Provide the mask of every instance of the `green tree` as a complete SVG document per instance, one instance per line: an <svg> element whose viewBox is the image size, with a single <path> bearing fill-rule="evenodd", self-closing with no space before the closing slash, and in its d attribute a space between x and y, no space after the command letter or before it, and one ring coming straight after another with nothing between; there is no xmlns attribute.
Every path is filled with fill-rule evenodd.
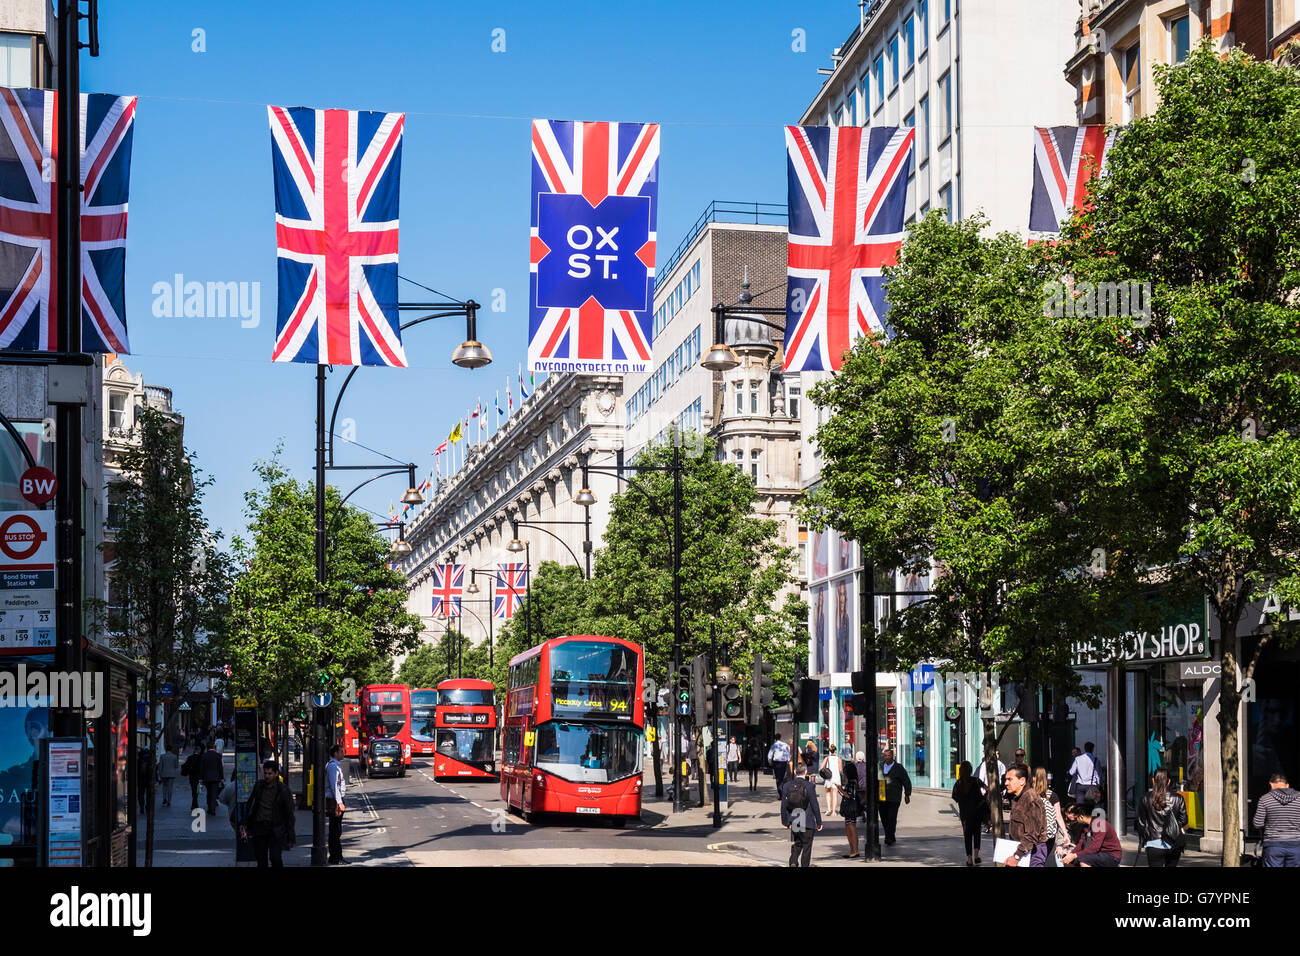
<svg viewBox="0 0 1300 956"><path fill-rule="evenodd" d="M1295 643L1295 634L1277 629L1265 635L1247 660L1239 657L1234 637L1247 604L1271 589L1286 602L1300 601L1300 338L1300 162L1300 73L1252 59L1237 49L1221 56L1204 44L1180 68L1156 68L1160 107L1122 132L1108 158L1108 172L1093 192L1094 206L1067 230L1057 253L1061 266L1076 277L1078 293L1110 280L1150 283L1150 309L1135 317L1083 314L1070 325L1074 348L1053 401L1081 438L1078 451L1096 465L1096 482L1081 504L1108 519L1109 536L1098 548L1159 569L1171 584L1206 595L1221 632L1220 727L1223 777L1224 866L1238 865L1241 833L1238 737L1243 685L1255 676L1268 647ZM1100 389L1083 378L1100 370Z"/></svg>
<svg viewBox="0 0 1300 956"><path fill-rule="evenodd" d="M680 582L684 661L709 649L710 623L717 626L719 663L728 662L739 675L749 675L755 650L776 665L776 677L787 679L806 658L806 607L793 591L793 550L777 543L777 521L754 515L756 492L753 480L739 469L715 459L716 444L699 435L673 436L682 446L681 458L682 546ZM613 497L603 546L597 553L593 577L586 587L586 631L631 639L644 647L646 677L664 686L670 678L673 637L672 517L673 511L673 477L670 472L650 469L671 467L672 445L649 447L636 458L635 486ZM657 785L661 779L661 754L657 737L653 749Z"/></svg>
<svg viewBox="0 0 1300 956"><path fill-rule="evenodd" d="M440 633L436 642L425 643L406 657L398 671L397 682L406 684L413 688L434 688L443 680L459 678L490 680L486 642L475 645L457 629Z"/></svg>
<svg viewBox="0 0 1300 956"><path fill-rule="evenodd" d="M329 532L323 609L315 607L314 488L291 479L274 458L255 467L262 484L246 493L250 539L236 538L236 554L246 568L236 582L232 603L230 647L231 684L234 692L268 701L272 716L306 690L320 688L319 674L327 674L327 684L339 693L350 678L358 687L392 673L391 656L417 646L421 620L406 611L407 586L403 575L389 567L389 544L361 510L342 507L337 489L326 487L327 528Z"/></svg>
<svg viewBox="0 0 1300 956"><path fill-rule="evenodd" d="M120 478L112 483L109 491L120 504L120 521L112 540L103 544L113 591L124 601L124 611L109 623L115 645L146 663L148 712L157 718L159 682L170 681L186 689L196 677L207 676L220 658L225 634L230 571L229 559L217 547L221 535L210 531L202 510L203 490L212 482L195 471L192 454L184 450L178 421L147 405L138 412L130 446L120 459ZM142 784L148 787L145 866L153 865L155 780L152 774ZM155 735L150 744L156 759L163 738Z"/></svg>
<svg viewBox="0 0 1300 956"><path fill-rule="evenodd" d="M501 623L495 635L492 674L484 678L493 681L499 695L505 694L508 660L530 647L555 637L587 633L623 636L614 632L599 630L589 607L590 583L584 579L581 568L552 561L542 561L535 570L527 592L511 619Z"/></svg>

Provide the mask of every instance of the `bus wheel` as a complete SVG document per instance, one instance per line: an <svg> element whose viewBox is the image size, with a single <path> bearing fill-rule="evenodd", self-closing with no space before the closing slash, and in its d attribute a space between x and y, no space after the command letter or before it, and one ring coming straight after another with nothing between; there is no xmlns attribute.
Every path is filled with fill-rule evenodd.
<svg viewBox="0 0 1300 956"><path fill-rule="evenodd" d="M398 776L401 777L405 777L406 775L406 769L404 766L399 772Z"/></svg>
<svg viewBox="0 0 1300 956"><path fill-rule="evenodd" d="M620 816L613 818L613 826L618 829L625 829L628 818Z"/></svg>
<svg viewBox="0 0 1300 956"><path fill-rule="evenodd" d="M526 822L530 825L535 826L539 826L542 818L542 813L535 811L524 811L522 814Z"/></svg>

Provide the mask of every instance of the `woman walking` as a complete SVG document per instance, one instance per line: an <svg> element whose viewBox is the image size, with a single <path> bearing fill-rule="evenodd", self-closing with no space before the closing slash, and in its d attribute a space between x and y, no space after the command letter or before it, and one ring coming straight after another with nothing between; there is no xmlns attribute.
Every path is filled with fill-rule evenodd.
<svg viewBox="0 0 1300 956"><path fill-rule="evenodd" d="M986 803L986 786L973 772L972 764L968 761L964 761L959 765L958 778L953 788L951 796L957 805L962 827L967 866L980 864L981 833Z"/></svg>
<svg viewBox="0 0 1300 956"><path fill-rule="evenodd" d="M857 827L857 821L860 814L858 778L855 768L851 764L844 768L840 790L842 798L840 812L845 820L845 833L848 841L849 851L845 858L855 858L859 855Z"/></svg>
<svg viewBox="0 0 1300 956"><path fill-rule="evenodd" d="M821 776L825 781L825 786L827 805L827 815L831 816L839 812L840 802L840 791L843 777L841 760L838 756L836 746L832 743L828 748L828 752L821 765L822 772ZM829 770L829 775L825 772Z"/></svg>
<svg viewBox="0 0 1300 956"><path fill-rule="evenodd" d="M1043 766L1033 770L1033 787L1043 802L1046 822L1047 841L1037 849L1031 858L1030 867L1056 866L1056 857L1055 850L1057 841L1066 839L1067 828L1062 812L1059 797L1049 788L1047 771Z"/></svg>
<svg viewBox="0 0 1300 956"><path fill-rule="evenodd" d="M1169 792L1169 774L1165 769L1159 769L1154 773L1152 789L1142 798L1138 808L1137 825L1140 848L1146 849L1148 867L1176 867L1185 846L1184 829L1188 822L1185 802L1181 794Z"/></svg>

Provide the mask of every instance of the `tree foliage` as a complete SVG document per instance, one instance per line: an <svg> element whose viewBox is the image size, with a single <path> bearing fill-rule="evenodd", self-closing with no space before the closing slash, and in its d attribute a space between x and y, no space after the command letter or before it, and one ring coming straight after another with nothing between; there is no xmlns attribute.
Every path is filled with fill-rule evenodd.
<svg viewBox="0 0 1300 956"><path fill-rule="evenodd" d="M458 629L442 632L436 643L425 643L406 657L397 673L397 681L413 688L435 688L441 681L456 678L489 680L487 643L473 645Z"/></svg>
<svg viewBox="0 0 1300 956"><path fill-rule="evenodd" d="M1157 587L1173 602L1188 593L1206 598L1222 632L1220 709L1225 863L1235 865L1240 849L1238 730L1241 680L1253 676L1267 647L1295 641L1284 629L1268 630L1250 661L1239 661L1234 638L1246 604L1271 590L1288 603L1300 600L1300 251L1300 74L1232 52L1221 58L1206 44L1175 69L1157 67L1159 109L1122 130L1082 214L1065 227L1061 242L1026 248L1013 236L984 237L980 221L949 225L931 216L911 229L890 281L892 339L859 342L840 374L811 393L833 416L816 434L826 462L809 518L862 541L866 557L888 568L936 560L935 597L898 615L885 637L907 658L938 657L1080 692L1067 656L1068 640L1150 627L1159 609L1142 597Z"/></svg>
<svg viewBox="0 0 1300 956"><path fill-rule="evenodd" d="M290 478L274 458L255 467L262 484L245 494L250 538L236 538L235 551L244 568L236 583L232 603L230 648L231 686L237 694L260 697L277 709L307 690L320 688L320 673L329 675L329 685L338 693L349 677L360 687L378 674L391 674L391 656L417 646L420 620L406 611L407 586L403 575L389 567L389 545L363 512L343 505L336 488L326 487L326 523L329 530L323 608L315 608L314 488Z"/></svg>

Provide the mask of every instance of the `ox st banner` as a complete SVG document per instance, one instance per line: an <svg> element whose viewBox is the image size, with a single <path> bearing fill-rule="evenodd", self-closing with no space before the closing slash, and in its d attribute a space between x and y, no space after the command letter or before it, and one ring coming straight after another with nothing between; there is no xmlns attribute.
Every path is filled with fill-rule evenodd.
<svg viewBox="0 0 1300 956"><path fill-rule="evenodd" d="M532 173L530 253L529 365L532 370L622 374L646 371L650 366L655 265L659 142L658 124L535 120L532 126Z"/></svg>

